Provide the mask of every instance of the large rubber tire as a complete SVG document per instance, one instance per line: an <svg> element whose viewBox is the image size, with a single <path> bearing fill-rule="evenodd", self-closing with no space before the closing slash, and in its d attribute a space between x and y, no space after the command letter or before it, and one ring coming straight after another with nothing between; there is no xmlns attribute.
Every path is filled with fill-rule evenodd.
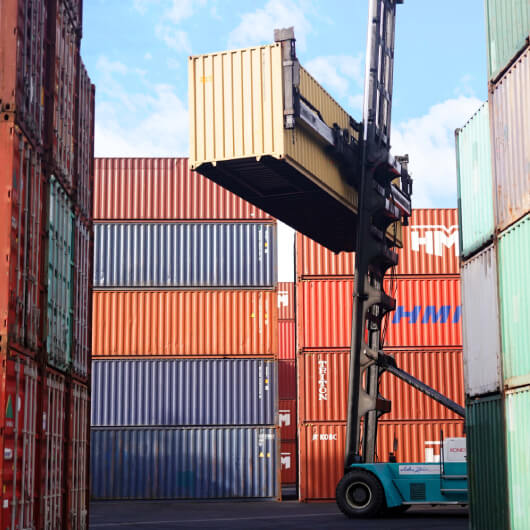
<svg viewBox="0 0 530 530"><path fill-rule="evenodd" d="M383 488L379 480L371 473L360 469L349 472L342 478L337 487L336 492L336 501L341 511L349 518L368 518L383 515L386 505Z"/></svg>

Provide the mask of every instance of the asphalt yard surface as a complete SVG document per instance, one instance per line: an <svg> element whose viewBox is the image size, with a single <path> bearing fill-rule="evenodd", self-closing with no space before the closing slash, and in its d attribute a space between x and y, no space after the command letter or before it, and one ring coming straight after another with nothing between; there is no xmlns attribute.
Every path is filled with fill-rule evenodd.
<svg viewBox="0 0 530 530"><path fill-rule="evenodd" d="M90 528L106 530L145 529L197 528L214 529L340 529L427 529L431 530L446 529L456 530L468 528L468 510L460 507L424 507L412 508L402 515L389 518L362 520L350 520L345 518L334 503L300 503L296 501L272 502L239 501L109 501L91 503Z"/></svg>

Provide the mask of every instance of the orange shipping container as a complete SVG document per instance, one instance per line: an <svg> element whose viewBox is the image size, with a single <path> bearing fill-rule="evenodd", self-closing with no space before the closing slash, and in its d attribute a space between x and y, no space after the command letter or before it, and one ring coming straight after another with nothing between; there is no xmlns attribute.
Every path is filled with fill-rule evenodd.
<svg viewBox="0 0 530 530"><path fill-rule="evenodd" d="M297 478L297 445L295 441L282 441L280 447L281 480L281 485L287 485L296 484Z"/></svg>
<svg viewBox="0 0 530 530"><path fill-rule="evenodd" d="M295 320L280 320L278 323L279 345L279 359L284 360L295 360Z"/></svg>
<svg viewBox="0 0 530 530"><path fill-rule="evenodd" d="M274 219L264 212L201 175L190 170L187 158L95 158L94 200L94 220L204 220L227 221L242 220L249 221L256 220L261 222Z"/></svg>
<svg viewBox="0 0 530 530"><path fill-rule="evenodd" d="M278 316L279 320L295 320L295 282L278 282Z"/></svg>
<svg viewBox="0 0 530 530"><path fill-rule="evenodd" d="M278 335L276 293L271 291L250 291L238 290L204 291L102 291L93 293L93 356L117 357L124 356L209 356L213 357L256 356L277 357Z"/></svg>
<svg viewBox="0 0 530 530"><path fill-rule="evenodd" d="M300 422L321 422L346 421L349 366L349 350L348 351L326 352L304 353L298 357ZM386 351L395 357L398 366L464 407L463 363L462 351ZM381 377L380 393L392 402L391 412L382 416L382 420L442 420L459 419L457 415L417 390L390 374L386 373Z"/></svg>
<svg viewBox="0 0 530 530"><path fill-rule="evenodd" d="M462 342L461 317L460 278L448 278L440 279L431 277L424 279L398 279L391 285L389 280L385 284L385 291L396 298L396 311L389 315L384 345L390 348L461 348ZM347 348L350 344L353 280L316 280L297 283L297 349L313 350Z"/></svg>
<svg viewBox="0 0 530 530"><path fill-rule="evenodd" d="M412 215L409 226L403 228L403 248L398 250L399 262L395 271L395 275L459 275L459 247L457 209L415 209ZM308 238L298 233L296 241L296 260L297 278L301 280L317 277L323 278L332 276L341 277L353 277L355 264L354 253L343 252L336 254Z"/></svg>
<svg viewBox="0 0 530 530"><path fill-rule="evenodd" d="M280 436L281 440L292 440L296 439L297 425L297 417L296 409L297 403L296 399L282 400L279 400L278 412L280 431Z"/></svg>
<svg viewBox="0 0 530 530"><path fill-rule="evenodd" d="M346 431L346 423L322 423L320 424L304 424L300 426L299 437L300 458L300 500L306 501L334 499L336 487L344 472L344 455ZM378 461L388 461L389 452L393 449L394 437L399 441L396 456L398 462L419 462L432 461L438 451L437 445L432 443L440 440L440 433L443 429L443 437L459 437L464 435L463 430L464 424L463 420L440 422L429 421L423 422L379 422L377 447ZM434 447L435 455L431 453Z"/></svg>

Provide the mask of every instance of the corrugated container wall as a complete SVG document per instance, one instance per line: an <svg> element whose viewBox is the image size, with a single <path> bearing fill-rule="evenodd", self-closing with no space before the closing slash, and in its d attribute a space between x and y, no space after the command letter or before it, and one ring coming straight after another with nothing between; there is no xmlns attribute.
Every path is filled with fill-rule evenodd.
<svg viewBox="0 0 530 530"><path fill-rule="evenodd" d="M49 363L56 368L63 371L69 368L71 363L71 349L73 318L73 283L74 237L72 203L59 182L52 176L49 183L48 218L47 275L46 347Z"/></svg>
<svg viewBox="0 0 530 530"><path fill-rule="evenodd" d="M278 320L295 320L295 282L278 282Z"/></svg>
<svg viewBox="0 0 530 530"><path fill-rule="evenodd" d="M300 500L330 500L335 498L335 492L337 484L344 474L344 453L346 433L346 423L324 423L316 424L308 423L300 426ZM396 456L398 462L425 462L426 450L431 450L433 446L424 442L435 442L440 440L440 434L443 429L444 437L454 437L463 435L463 421L448 421L444 422L381 422L378 429L377 452L380 461L388 461L388 454L393 451L394 437L399 441Z"/></svg>
<svg viewBox="0 0 530 530"><path fill-rule="evenodd" d="M503 400L499 394L467 401L466 409L466 425L468 468L468 478L470 501L470 527L474 530L499 530L508 529L508 512L505 438Z"/></svg>
<svg viewBox="0 0 530 530"><path fill-rule="evenodd" d="M384 343L386 347L419 347L423 348L438 347L458 347L462 345L461 327L460 278L441 278L432 277L428 279L398 279L391 285L389 280L386 281L385 291L393 294L396 299L396 311L389 316L387 332ZM297 334L298 348L308 349L348 348L350 343L350 331L352 308L353 280L327 280L323 281L300 282L297 287Z"/></svg>
<svg viewBox="0 0 530 530"><path fill-rule="evenodd" d="M19 356L17 358L3 361L3 370L2 385L0 389L0 419L2 427L2 436L0 449L3 456L0 472L2 479L1 499L3 508L0 517L2 528L34 528L35 501L39 493L36 475L38 464L37 444L40 419L38 414L39 400L38 365L32 360Z"/></svg>
<svg viewBox="0 0 530 530"><path fill-rule="evenodd" d="M530 283L528 276L530 257L530 213L521 220L500 235L498 245L500 309L501 320L503 361L503 373L505 386L512 387L530 384L530 358L528 354L530 341Z"/></svg>
<svg viewBox="0 0 530 530"><path fill-rule="evenodd" d="M89 480L89 420L90 398L88 389L85 385L72 382L69 391L69 408L67 421L68 427L68 436L66 452L67 463L66 470L66 492L67 520L71 529L78 530L86 529L88 520Z"/></svg>
<svg viewBox="0 0 530 530"><path fill-rule="evenodd" d="M496 205L496 225L499 230L504 230L530 211L530 45L513 65L491 89L490 99L492 128L491 133L493 150ZM520 2L527 4L530 12L530 2ZM530 27L527 27L527 36L530 32ZM530 26L530 20L526 23Z"/></svg>
<svg viewBox="0 0 530 530"><path fill-rule="evenodd" d="M291 484L295 484L297 479L297 446L296 441L282 441L280 447L281 481L282 485Z"/></svg>
<svg viewBox="0 0 530 530"><path fill-rule="evenodd" d="M323 422L346 421L349 367L349 351L306 353L299 357L299 413L301 422ZM462 370L462 351L399 351L385 350L394 357L398 366L464 407L463 375ZM382 396L392 401L392 411L380 417L382 421L403 420L447 420L458 419L458 416L417 390L388 373L384 373L380 382L380 392Z"/></svg>
<svg viewBox="0 0 530 530"><path fill-rule="evenodd" d="M227 425L274 425L278 422L276 416L277 400L277 382L276 363L272 361L244 359L214 360L169 359L165 360L93 360L92 377L92 426L146 426Z"/></svg>
<svg viewBox="0 0 530 530"><path fill-rule="evenodd" d="M488 78L493 81L510 63L519 51L527 44L530 33L530 5L527 0L485 0L486 21L488 64Z"/></svg>
<svg viewBox="0 0 530 530"><path fill-rule="evenodd" d="M25 2L16 0L0 2L0 110L15 120L35 147L43 143L44 121L44 108L43 101L45 86L45 61L47 18L47 3L42 1Z"/></svg>
<svg viewBox="0 0 530 530"><path fill-rule="evenodd" d="M490 246L464 263L462 267L462 306L464 326L463 330L465 390L467 395L472 397L502 390L502 370L499 313L497 266L497 252L495 246Z"/></svg>
<svg viewBox="0 0 530 530"><path fill-rule="evenodd" d="M279 396L281 400L295 399L297 390L296 369L296 362L293 360L280 360L278 363L278 374Z"/></svg>
<svg viewBox="0 0 530 530"><path fill-rule="evenodd" d="M397 276L454 275L459 273L459 261L458 221L455 209L414 209L411 217L409 226L403 228L403 248L398 249L399 261L395 271ZM298 232L296 244L296 271L298 280L302 280L318 277L322 278L331 277L349 277L354 275L355 269L354 253L344 252L336 254L308 238Z"/></svg>
<svg viewBox="0 0 530 530"><path fill-rule="evenodd" d="M295 320L278 320L278 356L280 360L295 360Z"/></svg>
<svg viewBox="0 0 530 530"><path fill-rule="evenodd" d="M95 158L94 220L141 220L204 221L272 221L274 218L201 175L190 170L187 158Z"/></svg>
<svg viewBox="0 0 530 530"><path fill-rule="evenodd" d="M494 197L490 140L490 124L488 103L484 103L479 109L462 128L456 130L457 179L458 189L458 208L461 230L460 239L463 256L467 257L492 240L495 231L494 208Z"/></svg>
<svg viewBox="0 0 530 530"><path fill-rule="evenodd" d="M1 183L6 192L2 197L2 208L9 222L4 222L4 229L0 234L0 244L7 254L2 261L2 275L5 283L0 291L0 304L3 317L1 321L2 335L7 336L9 343L27 352L36 352L40 346L42 338L40 321L42 312L41 300L43 251L41 238L44 195L43 188L42 160L38 150L33 147L28 139L12 121L0 123L0 159L2 160Z"/></svg>
<svg viewBox="0 0 530 530"><path fill-rule="evenodd" d="M277 430L272 428L248 427L199 427L195 428L165 428L91 429L91 457L92 499L137 499L266 497L277 498L279 494L278 477Z"/></svg>
<svg viewBox="0 0 530 530"><path fill-rule="evenodd" d="M277 306L276 293L272 291L208 291L99 291L93 293L93 325L92 350L93 356L117 357L152 356L210 356L214 357L263 356L277 357Z"/></svg>
<svg viewBox="0 0 530 530"><path fill-rule="evenodd" d="M530 385L506 393L505 402L506 426L506 434L507 476L509 495L509 509L511 526L512 530L522 530L530 528L530 515L527 501L530 488L530 455L528 450L530 437Z"/></svg>
<svg viewBox="0 0 530 530"><path fill-rule="evenodd" d="M183 223L147 224L99 223L94 225L94 287L106 288L111 287L125 288L220 287L273 288L277 282L276 226L272 224L244 223Z"/></svg>

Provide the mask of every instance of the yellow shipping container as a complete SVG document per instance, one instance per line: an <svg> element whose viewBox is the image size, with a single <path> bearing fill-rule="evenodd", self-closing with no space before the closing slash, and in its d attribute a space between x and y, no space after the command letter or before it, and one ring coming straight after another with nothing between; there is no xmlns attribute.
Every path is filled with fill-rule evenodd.
<svg viewBox="0 0 530 530"><path fill-rule="evenodd" d="M190 157L192 168L221 184L312 238L335 250L353 250L356 227L357 191L348 181L336 160L328 153L320 138L308 128L298 124L292 129L284 129L284 86L281 42L269 45L189 57ZM346 129L352 137L358 138L357 124L310 75L307 71L300 67L299 91L304 101L319 112L322 119L331 128L335 123L342 129ZM336 234L330 239L330 230Z"/></svg>

